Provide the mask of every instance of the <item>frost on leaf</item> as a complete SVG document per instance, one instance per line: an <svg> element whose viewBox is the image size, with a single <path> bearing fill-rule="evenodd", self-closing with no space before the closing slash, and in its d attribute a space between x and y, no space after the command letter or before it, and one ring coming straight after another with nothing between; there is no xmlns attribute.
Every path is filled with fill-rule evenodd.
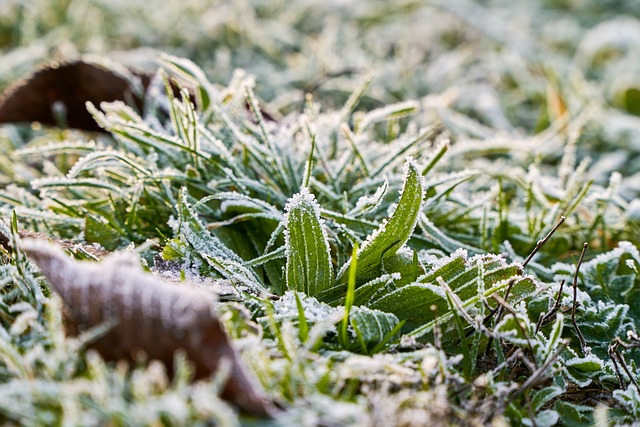
<svg viewBox="0 0 640 427"><path fill-rule="evenodd" d="M305 292L307 295L314 296L332 286L333 272L328 240L320 215L319 206L314 197L307 189L303 188L301 192L290 199L285 208L285 237L287 252L286 275L286 282L289 289Z"/></svg>
<svg viewBox="0 0 640 427"><path fill-rule="evenodd" d="M357 270L356 275L359 283L377 276L382 262L396 254L401 247L409 240L415 228L424 200L425 190L419 167L412 158L408 158L404 168L403 180L404 184L400 193L400 199L396 208L389 218L382 223L380 227L370 234L360 248L357 254ZM336 280L338 284L346 282L350 264L350 260L341 269Z"/></svg>
<svg viewBox="0 0 640 427"><path fill-rule="evenodd" d="M257 414L268 414L269 404L252 380L246 374L219 321L214 309L214 296L206 291L186 285L177 286L162 281L141 269L135 257L126 253L112 255L102 263L75 262L56 246L33 240L25 240L22 244L22 250L35 262L55 292L59 294L65 306L65 320L67 331L73 335L101 325L111 326L107 332L89 345L96 350L107 360L134 360L138 352L143 351L149 358L162 361L171 372L176 351L182 349L194 365L196 378L205 378L216 372L221 365L229 366L229 378L222 391L222 397L232 402L244 411Z"/></svg>

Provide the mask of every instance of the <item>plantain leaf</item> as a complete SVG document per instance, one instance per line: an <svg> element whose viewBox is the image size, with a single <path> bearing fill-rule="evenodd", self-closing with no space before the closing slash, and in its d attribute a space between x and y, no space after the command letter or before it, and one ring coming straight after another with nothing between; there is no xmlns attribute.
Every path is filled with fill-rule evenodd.
<svg viewBox="0 0 640 427"><path fill-rule="evenodd" d="M390 274L384 274L356 288L354 294L354 304L359 305L369 306L372 301L397 288L395 282L401 279L400 273L392 273ZM344 305L347 288L347 284L338 284L318 294L317 299L333 306Z"/></svg>
<svg viewBox="0 0 640 427"><path fill-rule="evenodd" d="M395 255L402 246L409 240L417 222L418 215L422 207L424 196L424 188L419 167L410 157L405 164L404 175L404 183L401 193L400 200L395 210L387 220L365 240L357 254L357 263L358 267L356 273L357 283L362 283L377 276L384 261ZM339 271L336 281L339 284L346 282L350 263L349 260Z"/></svg>
<svg viewBox="0 0 640 427"><path fill-rule="evenodd" d="M288 289L303 292L310 296L314 296L330 288L332 284L333 274L329 245L320 215L319 206L314 197L307 188L303 188L300 193L293 196L288 202L285 208L285 233L287 262L286 263L286 284Z"/></svg>
<svg viewBox="0 0 640 427"><path fill-rule="evenodd" d="M536 288L530 278L521 276L518 266L506 263L503 257L489 255L477 256L467 259L465 251L459 250L436 265L432 266L432 271L420 277L418 281L402 286L382 296L371 303L369 307L396 314L400 320L406 320L406 330L422 327L428 322L433 321L437 315L440 319L452 312L449 305L445 292L437 282L437 278L441 277L461 301L468 311L475 308L480 301L479 295L490 296L491 292L485 290L507 287L498 285L515 279L511 291L511 296L518 298Z"/></svg>
<svg viewBox="0 0 640 427"><path fill-rule="evenodd" d="M353 307L349 317L350 323L356 334L357 341L363 353L370 354L382 348L386 344L398 338L399 336L399 326L400 322L396 316L392 314L377 310L372 310L365 307Z"/></svg>

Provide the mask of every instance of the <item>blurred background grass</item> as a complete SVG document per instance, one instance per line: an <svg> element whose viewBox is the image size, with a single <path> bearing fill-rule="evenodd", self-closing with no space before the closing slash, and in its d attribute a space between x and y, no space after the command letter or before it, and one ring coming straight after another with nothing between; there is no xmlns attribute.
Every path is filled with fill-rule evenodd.
<svg viewBox="0 0 640 427"><path fill-rule="evenodd" d="M624 174L622 189L627 201L635 198L640 190L640 58L640 3L632 0L446 1L355 1L328 0L274 1L248 0L232 2L197 0L5 0L0 3L0 88L5 86L36 67L48 62L73 60L86 53L104 55L131 66L155 70L157 54L162 51L189 58L204 68L211 81L227 84L239 67L256 76L258 94L283 113L302 109L305 93L312 92L325 108L340 106L371 72L376 78L361 107L368 108L405 99L422 99L423 110L418 122L444 121L457 139L509 137L515 145L522 136L552 130L544 136L565 138L567 129L581 132L578 158L593 157L590 175L603 185L616 170ZM558 150L551 144L535 152L556 163Z"/></svg>
<svg viewBox="0 0 640 427"><path fill-rule="evenodd" d="M536 176L530 165L540 170L542 186L554 191L543 176L553 174L566 182L570 170L583 163L586 178L605 188L612 182L610 200L622 211L635 212L640 189L640 2L629 0L561 0L513 1L502 0L362 1L324 0L275 1L249 0L230 2L203 0L5 0L0 3L0 89L50 61L71 61L85 54L98 54L137 68L155 71L160 51L189 58L203 68L211 81L226 85L240 68L256 77L256 94L269 103L269 111L284 114L303 111L306 93L311 93L324 111L341 107L351 93L372 76L373 82L358 108L365 110L408 99L420 100L421 112L411 120L420 127L442 120L450 135L452 147L443 168L456 172L470 167L487 171L507 171L514 165ZM0 131L0 147L17 148L34 137L5 128Z"/></svg>

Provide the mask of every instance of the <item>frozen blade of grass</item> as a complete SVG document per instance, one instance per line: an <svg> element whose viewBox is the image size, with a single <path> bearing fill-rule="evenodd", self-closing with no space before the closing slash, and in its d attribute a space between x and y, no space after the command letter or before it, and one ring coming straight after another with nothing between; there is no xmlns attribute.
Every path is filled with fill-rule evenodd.
<svg viewBox="0 0 640 427"><path fill-rule="evenodd" d="M284 153L273 143L272 139L267 130L264 119L251 85L245 83L244 87L246 100L253 115L259 127L263 144L265 145L268 156L267 162L271 163L271 168L274 173L272 177L279 177L281 186L286 190L291 191L298 188L300 180L296 176L296 169L289 163L290 157ZM316 138L312 134L312 148ZM287 162L287 166L282 162ZM313 149L310 155L312 155Z"/></svg>
<svg viewBox="0 0 640 427"><path fill-rule="evenodd" d="M427 176L430 171L431 171L447 152L450 146L449 139L441 143L440 147L437 148L430 157L428 162L422 172L422 176Z"/></svg>
<svg viewBox="0 0 640 427"><path fill-rule="evenodd" d="M218 92L209 81L201 68L188 59L178 57L164 53L162 53L158 59L170 69L189 81L196 86L196 92L197 100L203 111L208 109L214 99L218 97Z"/></svg>
<svg viewBox="0 0 640 427"><path fill-rule="evenodd" d="M365 78L362 84L354 91L351 94L340 111L338 117L338 122L340 123L345 122L347 118L353 111L361 99L367 91L371 85L374 79L374 75L369 73Z"/></svg>
<svg viewBox="0 0 640 427"><path fill-rule="evenodd" d="M419 111L420 105L417 101L412 100L397 103L373 110L365 114L361 119L356 122L355 131L357 133L361 133L369 126L379 122L398 119L404 117L415 114Z"/></svg>
<svg viewBox="0 0 640 427"><path fill-rule="evenodd" d="M370 211L373 211L379 207L386 192L389 186L389 182L385 180L382 186L377 188L373 195L369 196L368 195L364 195L358 199L353 209L348 212L347 215L352 216L357 216L362 215Z"/></svg>
<svg viewBox="0 0 640 427"><path fill-rule="evenodd" d="M159 154L165 155L171 159L174 164L183 164L196 156L205 160L210 159L210 154L197 150L190 146L185 144L179 139L175 137L165 135L152 129L147 125L138 117L129 117L128 110L130 108L121 102L115 102L111 103L103 103L99 106L106 112L104 113L89 102L86 107L92 114L101 127L113 134L117 138L140 147L151 148ZM188 158L180 157L183 153L189 153Z"/></svg>
<svg viewBox="0 0 640 427"><path fill-rule="evenodd" d="M188 195L186 187L183 187L180 192L177 209L180 216L177 227L176 233L187 241L196 252L201 256L217 257L230 260L238 263L242 263L242 259L234 252L228 248L216 237L209 233L196 216L192 210L188 202Z"/></svg>
<svg viewBox="0 0 640 427"><path fill-rule="evenodd" d="M191 102L189 92L185 89L180 87L180 92L181 100L174 97L174 91L172 86L165 74L161 70L160 74L164 82L167 96L169 100L169 109L172 124L178 138L191 152L193 165L197 169L201 169L200 159L198 155L201 152L199 144L198 124L197 113L194 106Z"/></svg>
<svg viewBox="0 0 640 427"><path fill-rule="evenodd" d="M217 256L210 256L206 254L202 254L203 257L211 267L212 267L225 278L244 285L247 289L244 289L252 294L259 295L267 293L267 289L255 273L252 268L243 265L243 263Z"/></svg>
<svg viewBox="0 0 640 427"><path fill-rule="evenodd" d="M236 192L230 192L220 192L204 198L198 201L193 208L195 209L209 200L219 200L222 202L221 209L224 210L231 208L242 211L251 212L257 212L268 213L276 217L282 218L281 212L273 205L260 199Z"/></svg>
<svg viewBox="0 0 640 427"><path fill-rule="evenodd" d="M303 292L310 296L314 296L330 287L333 282L333 270L328 240L320 214L319 206L314 196L304 187L301 192L291 198L285 208L285 245L287 249L286 277L287 289Z"/></svg>
<svg viewBox="0 0 640 427"><path fill-rule="evenodd" d="M62 142L52 142L45 145L40 145L33 147L27 147L21 148L15 151L15 155L23 157L28 156L45 156L65 154L86 154L95 151L99 146L93 141L64 141Z"/></svg>
<svg viewBox="0 0 640 427"><path fill-rule="evenodd" d="M419 167L412 159L408 159L405 166L404 183L397 207L386 222L385 222L365 240L357 254L358 264L357 276L366 275L383 263L384 259L393 255L409 240L417 222L419 213L422 207L424 198L424 188ZM350 262L347 262L340 271L336 279L337 285L346 281Z"/></svg>
<svg viewBox="0 0 640 427"><path fill-rule="evenodd" d="M392 152L371 174L372 177L377 177L384 173L389 166L406 155L406 154L410 149L419 145L433 136L441 128L441 123L437 122L418 133L419 134L397 150ZM420 175L424 175L423 171Z"/></svg>
<svg viewBox="0 0 640 427"><path fill-rule="evenodd" d="M347 124L342 124L341 130L344 136L349 143L352 151L356 157L359 161L363 169L365 177L370 176L369 168L365 159L359 149L356 142L356 136L350 129Z"/></svg>
<svg viewBox="0 0 640 427"><path fill-rule="evenodd" d="M311 132L310 128L308 131L310 136L311 144L309 154L306 161L304 169L304 174L302 179L301 188L307 187L308 189L311 176L313 171L315 151L316 151L316 134Z"/></svg>
<svg viewBox="0 0 640 427"><path fill-rule="evenodd" d="M237 159L233 156L228 147L207 128L200 123L198 129L199 134L203 137L203 147L207 147L207 152L211 153L213 162L215 159L216 155L225 162L219 166L223 171L226 167L230 168L237 177L246 177L243 168L238 164Z"/></svg>
<svg viewBox="0 0 640 427"><path fill-rule="evenodd" d="M264 254L247 262L247 265L251 267L256 267L267 263L272 260L286 258L286 249L283 245L282 247L276 249L270 252Z"/></svg>
<svg viewBox="0 0 640 427"><path fill-rule="evenodd" d="M447 252L453 252L460 248L465 250L473 254L483 253L481 249L471 246L450 237L445 234L429 220L425 214L421 212L418 218L418 224L427 238L433 241L439 246Z"/></svg>
<svg viewBox="0 0 640 427"><path fill-rule="evenodd" d="M152 172L141 163L142 159L136 159L135 157L113 150L104 150L100 151L95 151L79 159L67 173L67 178L75 178L83 172L90 172L103 167L113 165L118 165L126 167L133 172L137 172L144 176L150 176Z"/></svg>
<svg viewBox="0 0 640 427"><path fill-rule="evenodd" d="M118 192L122 189L103 180L92 178L70 178L72 179L57 177L53 178L45 178L37 179L32 182L32 187L35 189L60 188L76 188L80 187L107 190L113 192Z"/></svg>

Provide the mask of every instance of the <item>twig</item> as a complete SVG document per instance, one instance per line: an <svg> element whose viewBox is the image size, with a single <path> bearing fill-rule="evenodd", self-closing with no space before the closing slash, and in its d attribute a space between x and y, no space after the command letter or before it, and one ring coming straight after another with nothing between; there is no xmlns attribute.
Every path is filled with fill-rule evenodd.
<svg viewBox="0 0 640 427"><path fill-rule="evenodd" d="M507 403L508 403L514 399L525 391L539 382L543 380L542 376L544 373L551 365L556 360L560 353L564 350L566 346L566 342L563 341L558 347L551 357L526 380L522 385L511 397Z"/></svg>
<svg viewBox="0 0 640 427"><path fill-rule="evenodd" d="M500 311L501 307L502 306L498 305L487 314L483 320L483 324L485 324L497 313L499 313L498 317L495 321L500 321ZM504 300L506 301L515 282L515 278L511 278L511 279L508 284L506 289L505 292Z"/></svg>
<svg viewBox="0 0 640 427"><path fill-rule="evenodd" d="M523 270L526 267L533 257L538 251L550 238L565 220L566 218L565 216L561 216L558 222L544 238L538 241L535 247L528 257L525 260L522 265Z"/></svg>
<svg viewBox="0 0 640 427"><path fill-rule="evenodd" d="M532 344L529 338L529 336L526 330L522 325L518 319L516 311L503 299L499 296L493 293L492 298L507 310L514 318L516 324L518 328L525 338L527 342L530 351L532 355L536 355ZM534 358L533 362L537 369L537 365Z"/></svg>
<svg viewBox="0 0 640 427"><path fill-rule="evenodd" d="M620 386L623 390L625 387L625 382L618 367L621 366L638 391L640 393L640 386L631 373L623 357L617 349L621 346L626 349L631 349L640 347L640 339L633 333L629 333L630 343L623 342L619 337L616 337L608 348L608 352L611 358L615 370L620 382Z"/></svg>
<svg viewBox="0 0 640 427"><path fill-rule="evenodd" d="M617 359L618 354L617 353L617 343L616 343L609 345L608 352L609 354L615 371L618 377L620 383L620 387L621 389L625 389L625 382L620 371Z"/></svg>
<svg viewBox="0 0 640 427"><path fill-rule="evenodd" d="M471 317L464 309L462 305L457 296L453 292L449 286L440 275L436 279L436 281L445 291L450 297L452 302L457 310L468 323L472 326L476 323Z"/></svg>
<svg viewBox="0 0 640 427"><path fill-rule="evenodd" d="M585 242L579 259L577 264L573 282L573 300L571 317L572 323L575 329L578 336L583 354L589 354L590 350L587 346L586 342L583 335L578 326L575 318L575 314L577 303L577 286L579 271L585 254L588 246L588 242Z"/></svg>
<svg viewBox="0 0 640 427"><path fill-rule="evenodd" d="M502 317L503 313L503 308L499 303L483 320L483 324L486 322L497 312L495 324L499 323ZM512 287L515 282L515 278L511 278L509 282L505 291L504 298L505 302L507 301ZM493 339L490 335L485 351L485 356L488 356L488 352L490 351Z"/></svg>
<svg viewBox="0 0 640 427"><path fill-rule="evenodd" d="M541 316L536 325L536 331L535 329L536 334L538 333L542 325L543 325L547 322L556 314L559 309L561 304L562 294L563 289L565 282L564 278L560 283L560 287L555 301L554 305L549 312Z"/></svg>

